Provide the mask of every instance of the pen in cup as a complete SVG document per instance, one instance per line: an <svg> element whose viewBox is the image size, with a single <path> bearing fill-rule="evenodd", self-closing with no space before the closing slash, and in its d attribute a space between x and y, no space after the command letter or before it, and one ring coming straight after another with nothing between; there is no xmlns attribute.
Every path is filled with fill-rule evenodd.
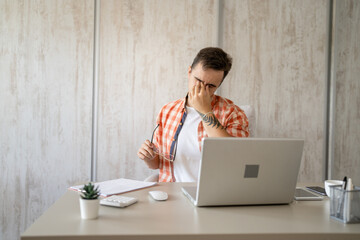
<svg viewBox="0 0 360 240"><path fill-rule="evenodd" d="M344 220L347 222L351 220L351 204L352 198L351 196L353 188L352 179L350 178L348 178L347 183L346 190L344 194L345 194L345 198L344 213Z"/></svg>
<svg viewBox="0 0 360 240"><path fill-rule="evenodd" d="M338 208L336 214L337 217L340 218L341 218L341 210L343 210L345 197L347 184L347 176L345 176L343 180L343 182L342 187L340 191L340 195L338 196L340 199L340 203L339 201ZM344 213L343 211L343 215L344 217Z"/></svg>
<svg viewBox="0 0 360 240"><path fill-rule="evenodd" d="M342 187L345 191L347 187L347 176L345 176L343 180L343 184Z"/></svg>

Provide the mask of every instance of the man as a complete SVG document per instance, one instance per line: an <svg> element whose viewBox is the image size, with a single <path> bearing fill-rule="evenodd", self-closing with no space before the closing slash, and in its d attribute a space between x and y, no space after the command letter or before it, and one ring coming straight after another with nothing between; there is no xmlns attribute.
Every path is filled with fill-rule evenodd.
<svg viewBox="0 0 360 240"><path fill-rule="evenodd" d="M197 181L198 175L199 165L201 157L201 139L205 137L249 137L248 124L248 120L244 112L230 100L221 97L214 94L216 90L221 84L231 69L232 61L231 57L220 48L204 48L198 53L188 71L188 93L185 98L174 101L167 104L161 109L157 119L157 126L154 131L151 141L147 140L141 146L137 154L151 169L159 169L159 182L190 182Z"/></svg>

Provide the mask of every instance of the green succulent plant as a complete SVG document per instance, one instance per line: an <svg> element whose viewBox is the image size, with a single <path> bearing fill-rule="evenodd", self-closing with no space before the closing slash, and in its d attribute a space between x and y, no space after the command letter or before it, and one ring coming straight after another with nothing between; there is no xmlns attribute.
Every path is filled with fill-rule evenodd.
<svg viewBox="0 0 360 240"><path fill-rule="evenodd" d="M100 195L100 190L94 185L90 182L87 184L85 184L82 190L81 198L84 199L90 200L91 199L97 199Z"/></svg>

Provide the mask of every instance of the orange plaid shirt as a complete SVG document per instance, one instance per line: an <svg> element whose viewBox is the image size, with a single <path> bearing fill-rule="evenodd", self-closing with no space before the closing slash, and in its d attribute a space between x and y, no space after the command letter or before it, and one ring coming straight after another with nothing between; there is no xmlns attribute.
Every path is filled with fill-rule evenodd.
<svg viewBox="0 0 360 240"><path fill-rule="evenodd" d="M163 154L173 154L176 147L176 139L186 118L186 103L187 97L171 102L162 107L156 121L159 126L154 136L154 144ZM248 120L243 110L238 107L230 100L214 95L212 102L212 111L217 119L230 135L237 137L249 137ZM173 163L165 159L160 155L159 156L160 163L159 164L159 182L175 182L173 167ZM198 136L199 148L201 151L201 140L208 135L207 134L201 121L198 127Z"/></svg>

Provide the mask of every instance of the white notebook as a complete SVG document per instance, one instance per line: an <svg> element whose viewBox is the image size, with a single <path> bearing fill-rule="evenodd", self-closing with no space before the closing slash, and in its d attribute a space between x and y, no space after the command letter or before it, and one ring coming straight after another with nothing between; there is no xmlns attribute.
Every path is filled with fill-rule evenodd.
<svg viewBox="0 0 360 240"><path fill-rule="evenodd" d="M94 183L95 187L99 186L101 196L106 197L113 195L127 192L152 186L158 183L154 182L147 182L141 181L122 178L118 179L117 179ZM72 190L78 191L80 192L84 185L77 185L79 186L73 186L69 188Z"/></svg>

